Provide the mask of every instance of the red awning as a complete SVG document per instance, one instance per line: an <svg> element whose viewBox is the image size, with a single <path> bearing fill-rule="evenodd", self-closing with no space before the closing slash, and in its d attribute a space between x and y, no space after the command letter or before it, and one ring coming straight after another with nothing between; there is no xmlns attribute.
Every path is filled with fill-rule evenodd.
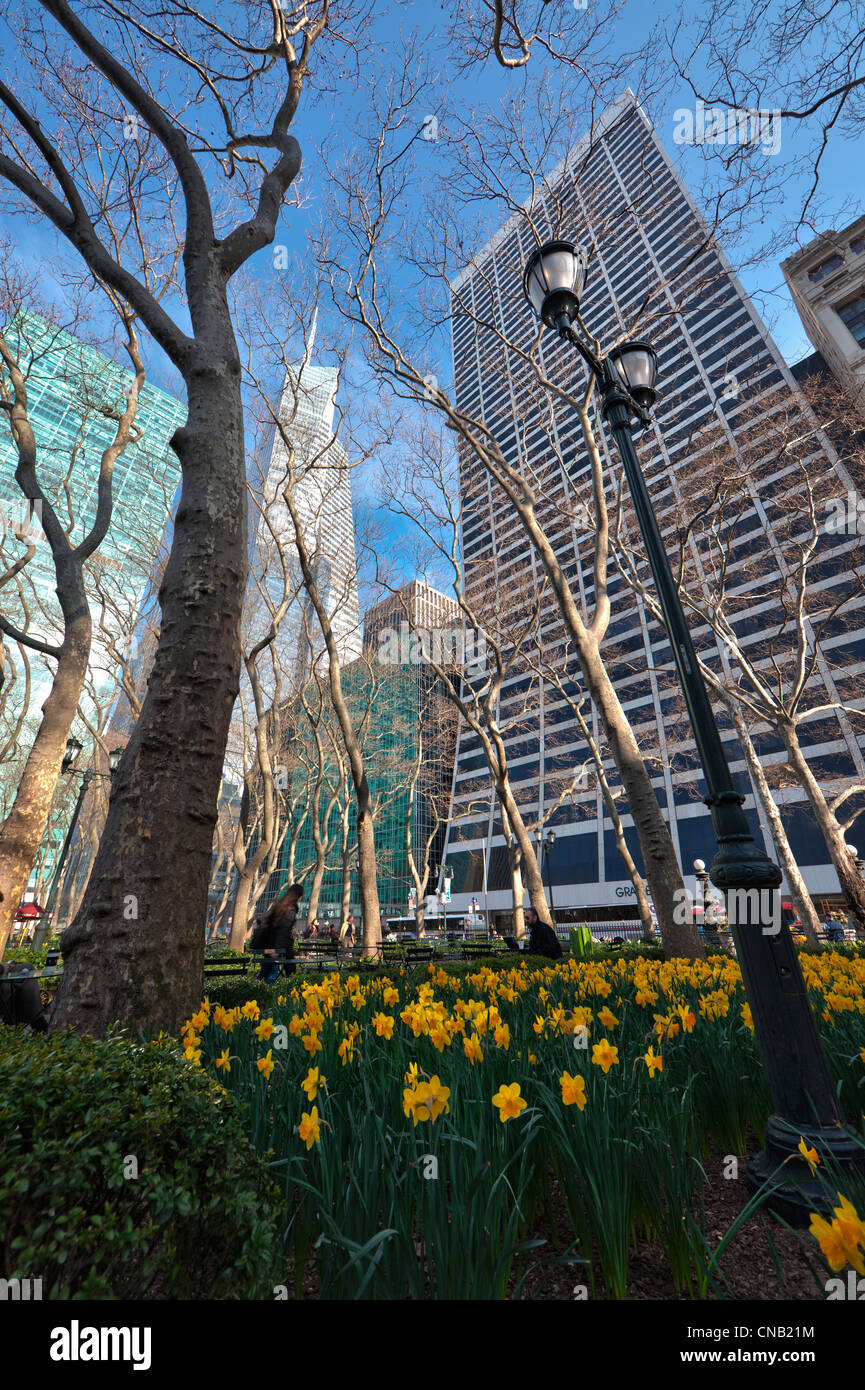
<svg viewBox="0 0 865 1390"><path fill-rule="evenodd" d="M43 914L44 909L35 902L27 902L19 904L16 913L16 919L21 920L36 918Z"/></svg>

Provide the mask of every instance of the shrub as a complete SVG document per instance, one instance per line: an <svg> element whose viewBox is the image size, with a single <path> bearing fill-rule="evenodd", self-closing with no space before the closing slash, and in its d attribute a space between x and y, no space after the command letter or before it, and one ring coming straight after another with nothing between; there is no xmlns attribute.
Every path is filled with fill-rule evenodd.
<svg viewBox="0 0 865 1390"><path fill-rule="evenodd" d="M58 942L49 942L37 949L29 945L8 947L3 956L4 963L25 963L31 965L38 970L44 969L46 964L46 953L49 948L56 949Z"/></svg>
<svg viewBox="0 0 865 1390"><path fill-rule="evenodd" d="M290 979L281 975L273 985L265 984L256 971L244 976L234 976L218 977L212 980L205 977L203 991L212 1004L220 1004L227 1009L241 1006L254 999L264 1008L271 1011L275 1006L279 995L285 996L300 973Z"/></svg>
<svg viewBox="0 0 865 1390"><path fill-rule="evenodd" d="M256 1154L245 1131L241 1105L177 1053L177 1044L161 1039L141 1045L118 1033L102 1041L65 1032L39 1037L9 1027L0 1035L0 1222L3 1278L42 1278L46 1299L273 1298L274 1271L278 1264L276 1226L280 1205L265 1159Z"/></svg>

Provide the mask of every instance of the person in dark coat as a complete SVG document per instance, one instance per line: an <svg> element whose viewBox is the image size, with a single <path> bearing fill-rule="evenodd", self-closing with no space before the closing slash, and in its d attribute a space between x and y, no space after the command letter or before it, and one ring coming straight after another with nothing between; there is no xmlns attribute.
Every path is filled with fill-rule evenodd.
<svg viewBox="0 0 865 1390"><path fill-rule="evenodd" d="M525 912L525 920L530 933L529 953L539 954L551 959L561 958L563 954L562 948L557 936L552 927L540 920L534 908L528 908Z"/></svg>
<svg viewBox="0 0 865 1390"><path fill-rule="evenodd" d="M255 949L262 949L265 957L262 961L260 976L266 983L273 983L279 975L280 964L273 958L275 952L284 952L288 958L283 965L284 974L289 975L295 970L294 955L294 926L297 916L299 903L304 891L302 884L294 884L288 888L281 898L273 902L265 914L253 937L252 944Z"/></svg>
<svg viewBox="0 0 865 1390"><path fill-rule="evenodd" d="M48 1027L48 1016L43 1006L38 982L28 965L0 963L0 1022L11 1025L25 1025L37 1032L46 1032Z"/></svg>

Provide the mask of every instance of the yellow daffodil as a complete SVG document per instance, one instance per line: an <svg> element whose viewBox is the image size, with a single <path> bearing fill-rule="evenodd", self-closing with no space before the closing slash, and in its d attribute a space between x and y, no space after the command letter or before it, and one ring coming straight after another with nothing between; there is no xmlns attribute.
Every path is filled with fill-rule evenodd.
<svg viewBox="0 0 865 1390"><path fill-rule="evenodd" d="M230 1073L230 1066L229 1049L227 1046L222 1053L217 1056L216 1061L216 1067Z"/></svg>
<svg viewBox="0 0 865 1390"><path fill-rule="evenodd" d="M798 1150L809 1165L812 1176L815 1174L820 1161L817 1151L814 1147L809 1149L806 1144L804 1138L801 1137L798 1145Z"/></svg>
<svg viewBox="0 0 865 1390"><path fill-rule="evenodd" d="M865 1275L865 1224L859 1218L854 1206L839 1193L840 1206L834 1208L834 1218L831 1223L815 1213L811 1214L810 1234L819 1242L822 1251L834 1272L838 1272L847 1264L851 1264L858 1274Z"/></svg>
<svg viewBox="0 0 865 1390"><path fill-rule="evenodd" d="M320 1142L320 1125L317 1107L313 1106L311 1112L303 1112L299 1128L299 1138L306 1144L307 1150L311 1150L314 1144Z"/></svg>
<svg viewBox="0 0 865 1390"><path fill-rule="evenodd" d="M601 1067L605 1075L609 1072L612 1067L618 1064L618 1048L612 1046L605 1037L601 1042L593 1046L592 1053L592 1063Z"/></svg>
<svg viewBox="0 0 865 1390"><path fill-rule="evenodd" d="M565 1106L576 1104L579 1110L583 1110L587 1102L587 1097L585 1091L585 1079L579 1075L575 1077L566 1071L559 1077L562 1093L562 1101Z"/></svg>
<svg viewBox="0 0 865 1390"><path fill-rule="evenodd" d="M509 1050L510 1042L510 1034L509 1025L505 1024L500 1024L495 1030L493 1035L496 1046L505 1050Z"/></svg>
<svg viewBox="0 0 865 1390"><path fill-rule="evenodd" d="M472 1035L464 1040L463 1046L464 1054L473 1066L476 1061L483 1061L483 1051L479 1042L476 1036Z"/></svg>
<svg viewBox="0 0 865 1390"><path fill-rule="evenodd" d="M274 1025L272 1017L261 1021L254 1030L255 1034L261 1042L269 1039L274 1031Z"/></svg>
<svg viewBox="0 0 865 1390"><path fill-rule="evenodd" d="M327 1079L324 1075L320 1075L318 1068L310 1068L305 1078L301 1083L301 1087L306 1093L308 1101L312 1102L316 1099L317 1093L319 1088L324 1086Z"/></svg>
<svg viewBox="0 0 865 1390"><path fill-rule="evenodd" d="M246 1018L253 1020L257 1020L260 1016L260 1009L256 1001L249 1001L241 1007L241 1014Z"/></svg>
<svg viewBox="0 0 865 1390"><path fill-rule="evenodd" d="M438 1075L433 1075L427 1083L421 1083L414 1092L413 1113L418 1118L430 1118L433 1122L443 1113L449 1113L449 1101L450 1089L442 1086ZM427 1115L421 1114L426 1109Z"/></svg>
<svg viewBox="0 0 865 1390"><path fill-rule="evenodd" d="M379 1012L373 1016L373 1023L377 1036L391 1039L393 1035L393 1030L395 1021L394 1017Z"/></svg>
<svg viewBox="0 0 865 1390"><path fill-rule="evenodd" d="M312 1032L303 1035L301 1040L305 1049L311 1056L323 1050L317 1032Z"/></svg>
<svg viewBox="0 0 865 1390"><path fill-rule="evenodd" d="M520 1096L520 1083L512 1083L508 1085L502 1083L497 1093L492 1099L492 1103L499 1111L499 1118L503 1124L511 1118L518 1117L527 1106L527 1102Z"/></svg>
<svg viewBox="0 0 865 1390"><path fill-rule="evenodd" d="M643 1058L651 1077L656 1072L661 1072L663 1069L663 1061L660 1054L655 1054L651 1044L648 1050L644 1055Z"/></svg>
<svg viewBox="0 0 865 1390"><path fill-rule="evenodd" d="M608 1007L605 1005L603 1009L599 1012L598 1017L599 1022L606 1028L611 1028L617 1026L619 1021Z"/></svg>
<svg viewBox="0 0 865 1390"><path fill-rule="evenodd" d="M267 1054L263 1058L259 1058L256 1065L259 1071L269 1080L274 1069L275 1064L272 1058L272 1051L268 1050Z"/></svg>

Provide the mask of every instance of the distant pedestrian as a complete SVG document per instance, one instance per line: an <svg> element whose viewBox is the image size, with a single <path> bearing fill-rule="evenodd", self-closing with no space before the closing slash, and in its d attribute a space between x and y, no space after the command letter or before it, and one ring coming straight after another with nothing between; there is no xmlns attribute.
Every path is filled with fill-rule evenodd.
<svg viewBox="0 0 865 1390"><path fill-rule="evenodd" d="M264 957L271 958L262 960L260 978L267 984L274 983L279 974L280 965L275 958L276 952L284 953L286 958L282 968L287 976L295 970L294 955L294 929L299 903L304 891L302 884L295 884L288 888L281 898L273 902L254 931L250 944L252 949L263 950Z"/></svg>
<svg viewBox="0 0 865 1390"><path fill-rule="evenodd" d="M338 945L340 938L339 928L335 920L332 920L330 926L329 932L331 944Z"/></svg>
<svg viewBox="0 0 865 1390"><path fill-rule="evenodd" d="M354 914L350 911L346 920L345 929L343 937L344 943L347 948L353 948L356 944L356 936Z"/></svg>

